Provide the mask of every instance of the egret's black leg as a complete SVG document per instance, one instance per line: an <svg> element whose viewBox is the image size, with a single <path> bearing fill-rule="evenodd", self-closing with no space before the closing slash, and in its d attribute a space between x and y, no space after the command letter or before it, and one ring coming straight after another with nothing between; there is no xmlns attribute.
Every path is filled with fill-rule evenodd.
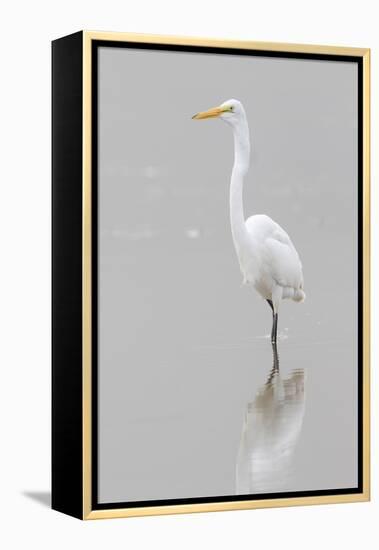
<svg viewBox="0 0 379 550"><path fill-rule="evenodd" d="M272 311L273 316L273 320L271 336L271 342L274 344L276 344L277 340L277 323L278 317L277 313L275 313L273 304L272 300L268 299L267 300L267 301Z"/></svg>
<svg viewBox="0 0 379 550"><path fill-rule="evenodd" d="M273 321L271 337L271 342L275 344L276 344L277 340L277 331L278 315L277 313L273 313Z"/></svg>

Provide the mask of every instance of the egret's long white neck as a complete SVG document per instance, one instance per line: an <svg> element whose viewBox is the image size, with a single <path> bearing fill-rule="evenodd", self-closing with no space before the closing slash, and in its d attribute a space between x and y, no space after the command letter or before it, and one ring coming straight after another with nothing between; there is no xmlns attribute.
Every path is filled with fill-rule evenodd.
<svg viewBox="0 0 379 550"><path fill-rule="evenodd" d="M243 184L244 178L249 169L250 153L250 144L248 123L244 115L238 122L232 126L234 138L234 162L231 179L230 192L230 217L232 234L234 243L237 253L239 252L247 237L247 231L245 221L243 206Z"/></svg>

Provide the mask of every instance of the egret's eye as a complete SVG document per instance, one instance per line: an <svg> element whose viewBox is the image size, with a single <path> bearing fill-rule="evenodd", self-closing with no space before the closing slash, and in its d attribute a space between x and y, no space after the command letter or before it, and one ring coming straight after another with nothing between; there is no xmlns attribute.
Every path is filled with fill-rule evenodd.
<svg viewBox="0 0 379 550"><path fill-rule="evenodd" d="M234 111L234 107L232 106L230 106L230 111L233 112Z"/></svg>

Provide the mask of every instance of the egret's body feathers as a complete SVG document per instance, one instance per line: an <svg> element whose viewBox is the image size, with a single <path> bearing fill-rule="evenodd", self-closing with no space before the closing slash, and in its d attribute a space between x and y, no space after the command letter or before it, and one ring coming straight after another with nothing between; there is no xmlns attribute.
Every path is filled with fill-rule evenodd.
<svg viewBox="0 0 379 550"><path fill-rule="evenodd" d="M250 238L247 242L247 246L242 246L237 253L239 257L241 270L245 282L254 286L264 299L272 299L275 287L279 286L282 290L281 299L304 300L302 266L297 252L289 236L279 225L266 215L255 215L248 218L245 223ZM280 304L276 304L276 311Z"/></svg>

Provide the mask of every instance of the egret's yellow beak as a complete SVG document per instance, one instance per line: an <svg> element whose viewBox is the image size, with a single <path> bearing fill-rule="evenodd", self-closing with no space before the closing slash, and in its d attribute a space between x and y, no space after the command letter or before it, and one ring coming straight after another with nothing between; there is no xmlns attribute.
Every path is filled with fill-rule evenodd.
<svg viewBox="0 0 379 550"><path fill-rule="evenodd" d="M211 118L216 118L218 117L228 109L220 106L218 107L212 108L206 111L195 114L192 118L197 120Z"/></svg>

